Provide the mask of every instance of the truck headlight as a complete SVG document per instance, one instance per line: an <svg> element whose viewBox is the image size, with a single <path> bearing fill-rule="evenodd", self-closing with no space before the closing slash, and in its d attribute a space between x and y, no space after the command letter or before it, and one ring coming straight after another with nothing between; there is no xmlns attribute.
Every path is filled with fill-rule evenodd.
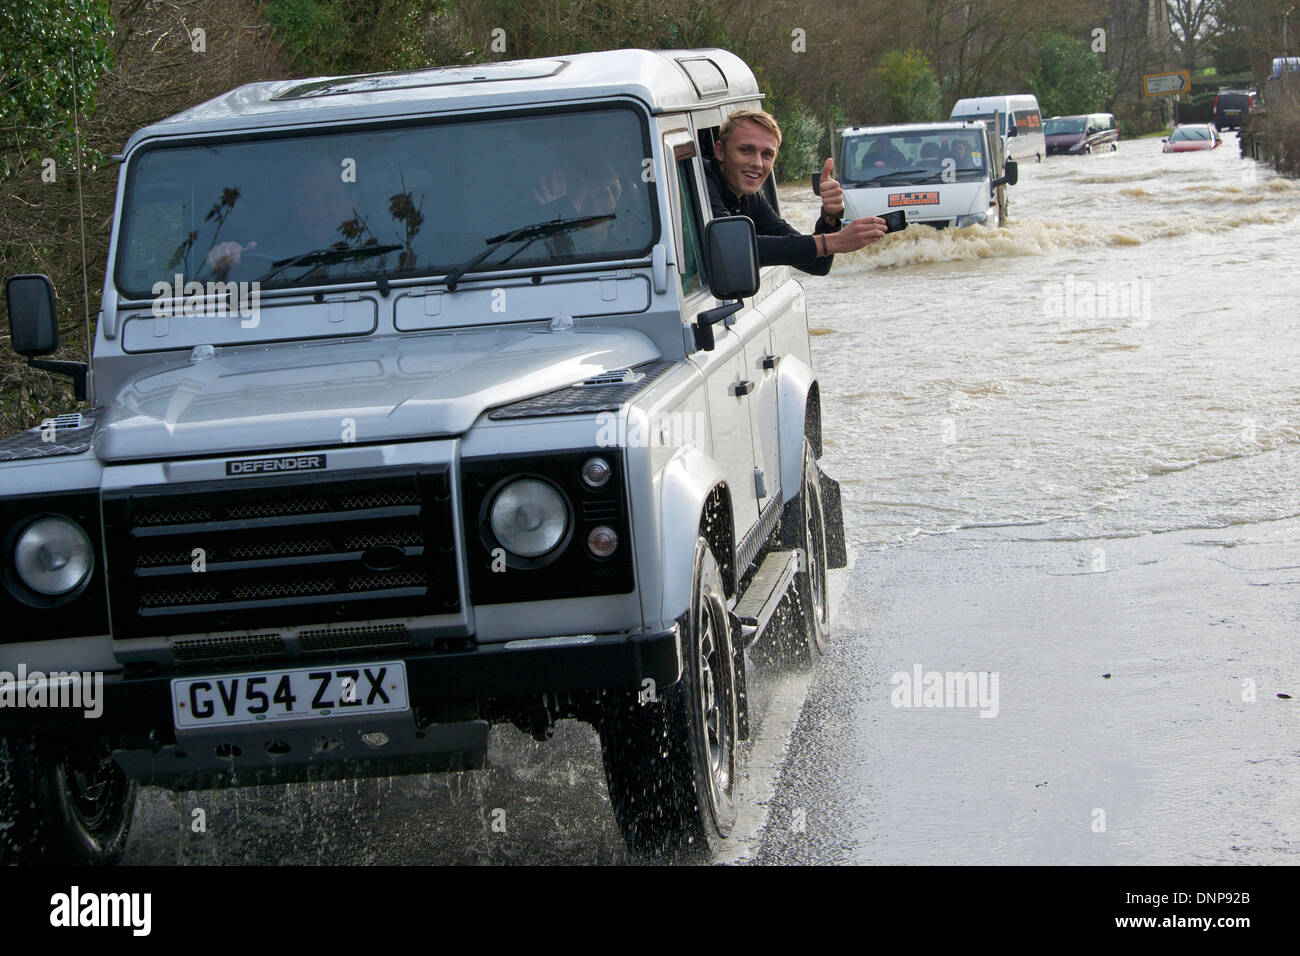
<svg viewBox="0 0 1300 956"><path fill-rule="evenodd" d="M982 225L987 222L988 216L988 212L982 212L968 215L958 216L955 223L958 228L974 225Z"/></svg>
<svg viewBox="0 0 1300 956"><path fill-rule="evenodd" d="M528 558L538 557L552 550L565 538L569 522L568 509L561 494L548 483L535 479L525 478L511 482L498 493L490 509L490 525L493 533L502 546L515 555Z"/></svg>
<svg viewBox="0 0 1300 956"><path fill-rule="evenodd" d="M93 549L89 538L78 524L64 517L50 516L35 521L22 532L14 546L13 559L15 571L24 585L40 595L55 597L70 593L85 583L93 567Z"/></svg>

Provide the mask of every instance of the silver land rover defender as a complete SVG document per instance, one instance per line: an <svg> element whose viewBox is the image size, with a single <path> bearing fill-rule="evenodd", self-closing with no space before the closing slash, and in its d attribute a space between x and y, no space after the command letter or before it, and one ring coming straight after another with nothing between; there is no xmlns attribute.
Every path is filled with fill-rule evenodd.
<svg viewBox="0 0 1300 956"><path fill-rule="evenodd" d="M14 348L35 364L73 375L89 404L0 444L0 859L109 863L123 852L139 781L177 790L475 768L484 761L490 724L509 721L545 740L557 719L578 718L598 727L613 810L632 852L659 854L715 849L735 824L737 742L748 733L744 652L755 641L800 661L816 659L827 640L826 568L844 566L838 485L821 473L820 393L811 361L804 294L787 267L760 268L749 219L711 219L701 162L727 112L761 105L753 73L727 51L621 51L400 73L250 84L137 132L126 145L91 367L39 358L58 347L54 292L45 276L13 276L5 285Z"/></svg>

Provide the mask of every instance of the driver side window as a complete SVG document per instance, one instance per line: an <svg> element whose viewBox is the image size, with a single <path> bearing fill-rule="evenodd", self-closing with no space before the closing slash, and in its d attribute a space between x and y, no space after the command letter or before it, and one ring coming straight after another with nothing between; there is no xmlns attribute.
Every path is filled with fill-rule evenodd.
<svg viewBox="0 0 1300 956"><path fill-rule="evenodd" d="M693 158L689 157L677 160L677 171L682 229L682 244L679 267L683 295L689 295L701 289L705 280L703 265L702 242L702 219L699 208L697 182Z"/></svg>

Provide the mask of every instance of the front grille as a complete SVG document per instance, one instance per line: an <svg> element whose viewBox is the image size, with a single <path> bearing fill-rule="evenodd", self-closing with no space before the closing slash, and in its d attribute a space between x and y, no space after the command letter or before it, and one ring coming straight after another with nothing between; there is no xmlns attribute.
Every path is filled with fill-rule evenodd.
<svg viewBox="0 0 1300 956"><path fill-rule="evenodd" d="M591 521L615 520L620 514L620 504L617 498L612 497L605 499L588 498L582 502L582 510L584 519Z"/></svg>
<svg viewBox="0 0 1300 956"><path fill-rule="evenodd" d="M185 663L206 662L281 655L285 649L282 639L276 634L264 635L232 636L188 639L175 642L170 646L176 661Z"/></svg>
<svg viewBox="0 0 1300 956"><path fill-rule="evenodd" d="M298 639L303 649L309 651L335 651L339 650L409 644L411 636L404 626L391 626L376 625L366 626L309 630L300 634Z"/></svg>
<svg viewBox="0 0 1300 956"><path fill-rule="evenodd" d="M123 638L271 628L459 612L460 606L451 509L449 469L444 465L380 473L355 472L242 479L169 487L136 488L104 494L103 503L114 637ZM338 633L333 627L315 633ZM184 653L201 653L197 645Z"/></svg>

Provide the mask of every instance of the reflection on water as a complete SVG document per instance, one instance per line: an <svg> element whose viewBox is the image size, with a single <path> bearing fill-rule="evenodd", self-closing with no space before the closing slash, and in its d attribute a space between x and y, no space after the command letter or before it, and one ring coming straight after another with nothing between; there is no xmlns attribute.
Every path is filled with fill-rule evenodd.
<svg viewBox="0 0 1300 956"><path fill-rule="evenodd" d="M1006 228L936 232L919 226L838 260L828 279L804 278L824 396L828 458L823 464L844 484L846 524L857 547L880 547L972 525L1026 525L1025 537L1081 538L1244 523L1300 513L1300 340L1294 329L1300 281L1295 265L1300 186L1238 157L1235 136L1220 149L1203 154L1161 154L1159 140L1125 141L1114 155L1052 158L1042 165L1022 165ZM818 207L805 186L782 189L782 213L797 227L808 228Z"/></svg>

